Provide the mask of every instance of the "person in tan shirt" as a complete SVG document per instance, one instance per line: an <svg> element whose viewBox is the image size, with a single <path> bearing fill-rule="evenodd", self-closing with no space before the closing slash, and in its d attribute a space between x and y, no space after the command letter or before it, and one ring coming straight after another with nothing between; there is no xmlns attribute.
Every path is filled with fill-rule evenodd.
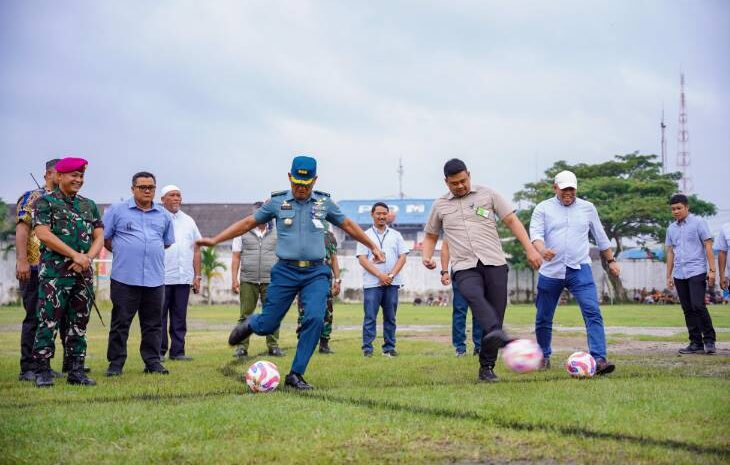
<svg viewBox="0 0 730 465"><path fill-rule="evenodd" d="M515 214L515 207L497 192L487 187L471 184L470 174L464 162L458 159L450 159L444 166L445 182L450 192L435 201L425 228L422 257L423 264L429 269L435 269L436 263L432 257L436 243L442 231L449 245L450 259L454 274L453 279L470 306L485 334L481 343L479 381L493 382L499 380L493 371L499 349L511 340L502 329L507 300L508 268L497 230L498 218L509 228L526 251L528 261L533 268L539 268L543 259L531 243L524 227Z"/></svg>

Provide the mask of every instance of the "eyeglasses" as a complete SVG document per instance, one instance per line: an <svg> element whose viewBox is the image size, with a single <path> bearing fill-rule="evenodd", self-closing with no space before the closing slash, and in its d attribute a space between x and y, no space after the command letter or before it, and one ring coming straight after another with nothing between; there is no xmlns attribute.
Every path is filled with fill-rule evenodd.
<svg viewBox="0 0 730 465"><path fill-rule="evenodd" d="M157 188L156 187L155 185L139 185L134 187L142 191L153 191Z"/></svg>

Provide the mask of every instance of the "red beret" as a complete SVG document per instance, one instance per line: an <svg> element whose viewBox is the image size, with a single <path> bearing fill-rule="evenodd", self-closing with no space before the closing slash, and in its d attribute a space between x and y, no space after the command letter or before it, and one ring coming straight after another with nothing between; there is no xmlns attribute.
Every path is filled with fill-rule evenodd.
<svg viewBox="0 0 730 465"><path fill-rule="evenodd" d="M88 164L87 160L82 158L70 157L66 157L57 162L55 168L58 173L68 173L76 171L84 172Z"/></svg>

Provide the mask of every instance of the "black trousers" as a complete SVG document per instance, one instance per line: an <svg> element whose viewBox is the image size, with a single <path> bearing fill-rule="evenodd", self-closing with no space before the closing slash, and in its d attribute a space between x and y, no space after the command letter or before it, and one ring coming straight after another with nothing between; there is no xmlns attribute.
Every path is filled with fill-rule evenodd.
<svg viewBox="0 0 730 465"><path fill-rule="evenodd" d="M169 347L169 352L171 357L185 355L186 318L191 285L183 284L179 285L165 285L164 303L162 310L162 330L160 356L164 357ZM168 346L168 330L169 334L170 345Z"/></svg>
<svg viewBox="0 0 730 465"><path fill-rule="evenodd" d="M704 343L715 343L716 336L710 315L705 304L706 282L706 273L691 277L687 279L674 279L675 285L684 315L686 324L689 334L690 343L702 347Z"/></svg>
<svg viewBox="0 0 730 465"><path fill-rule="evenodd" d="M34 341L38 325L39 283L38 269L31 269L31 274L28 280L19 282L23 304L26 313L21 328L21 349L20 368L21 372L36 370L35 362L32 356ZM68 330L68 320L62 319L59 326L60 338L61 342L65 350L65 337Z"/></svg>
<svg viewBox="0 0 730 465"><path fill-rule="evenodd" d="M483 264L479 261L475 268L457 271L454 275L454 280L462 294L472 309L473 314L484 332L484 337L492 331L502 328L508 297L507 289L508 269L507 265L495 266ZM480 364L484 366L494 366L497 358L497 350L488 351L487 344L481 343Z"/></svg>
<svg viewBox="0 0 730 465"><path fill-rule="evenodd" d="M107 354L110 367L123 368L127 357L127 343L130 327L134 316L138 311L141 333L140 353L146 366L160 362L160 342L162 330L162 325L160 316L164 298L164 286L150 287L128 285L111 279L110 288L110 296L113 304Z"/></svg>

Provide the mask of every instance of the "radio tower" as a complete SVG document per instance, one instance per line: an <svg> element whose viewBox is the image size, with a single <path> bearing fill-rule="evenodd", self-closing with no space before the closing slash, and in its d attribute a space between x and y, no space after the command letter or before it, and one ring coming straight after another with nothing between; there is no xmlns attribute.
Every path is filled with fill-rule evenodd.
<svg viewBox="0 0 730 465"><path fill-rule="evenodd" d="M399 167L397 173L398 171L399 179L399 196L400 200L405 198L405 194L403 190L403 181L404 169L402 161L402 158L399 158Z"/></svg>
<svg viewBox="0 0 730 465"><path fill-rule="evenodd" d="M667 144L665 135L666 125L664 119L664 108L662 108L662 115L660 124L661 134L661 154L662 174L666 174L668 172L667 161Z"/></svg>
<svg viewBox="0 0 730 465"><path fill-rule="evenodd" d="M678 137L677 168L682 173L682 177L680 181L681 191L686 194L690 193L692 189L692 181L689 175L689 168L691 163L690 158L690 153L688 149L689 136L687 128L687 113L684 87L685 83L683 71L680 75L680 86L681 88L680 99Z"/></svg>

